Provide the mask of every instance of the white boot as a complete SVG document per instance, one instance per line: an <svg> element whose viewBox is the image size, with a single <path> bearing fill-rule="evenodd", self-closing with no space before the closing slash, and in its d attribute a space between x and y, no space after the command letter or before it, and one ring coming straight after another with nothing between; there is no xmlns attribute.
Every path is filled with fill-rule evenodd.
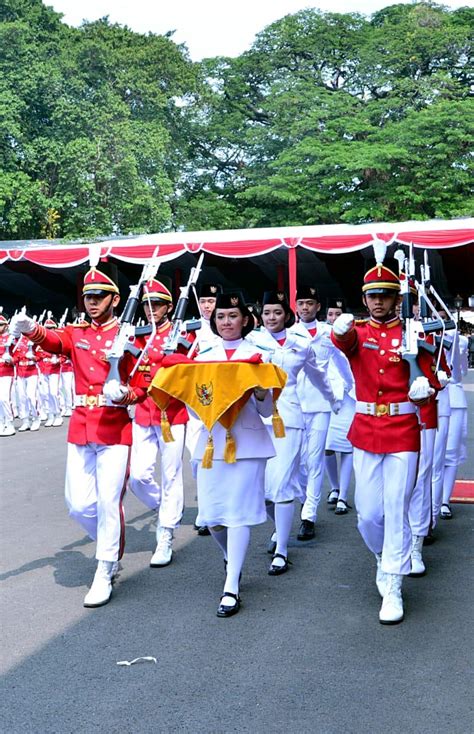
<svg viewBox="0 0 474 734"><path fill-rule="evenodd" d="M48 413L47 419L44 423L44 427L50 427L53 425L54 415L50 413L49 415Z"/></svg>
<svg viewBox="0 0 474 734"><path fill-rule="evenodd" d="M157 527L157 544L156 549L150 561L150 567L154 568L166 566L170 564L172 559L172 550L173 528Z"/></svg>
<svg viewBox="0 0 474 734"><path fill-rule="evenodd" d="M424 539L423 536L412 535L411 562L411 571L410 576L414 577L418 577L423 576L426 572L426 568L422 556L422 548Z"/></svg>
<svg viewBox="0 0 474 734"><path fill-rule="evenodd" d="M29 430L30 428L30 423L29 419L25 418L26 419L23 419L21 424L19 428L18 429L19 432L23 432Z"/></svg>
<svg viewBox="0 0 474 734"><path fill-rule="evenodd" d="M102 561L99 560L91 588L85 597L83 603L84 607L93 608L108 604L112 593L112 578L114 574L116 562Z"/></svg>
<svg viewBox="0 0 474 734"><path fill-rule="evenodd" d="M3 431L1 435L6 436L16 435L15 434L15 430L13 422L9 421L11 422L7 422L4 426Z"/></svg>
<svg viewBox="0 0 474 734"><path fill-rule="evenodd" d="M31 424L30 431L36 431L40 429L41 423L40 417L39 416L33 420Z"/></svg>
<svg viewBox="0 0 474 734"><path fill-rule="evenodd" d="M382 561L382 554L377 554L376 552L375 556L377 564L376 578L376 582L377 588L381 597L383 598L386 592L387 585L388 581L388 574L382 571L381 565Z"/></svg>
<svg viewBox="0 0 474 734"><path fill-rule="evenodd" d="M63 425L63 419L61 415L59 414L57 415L55 415L53 420L52 425L54 427L59 427L59 426Z"/></svg>
<svg viewBox="0 0 474 734"><path fill-rule="evenodd" d="M404 617L403 603L401 591L403 576L398 574L387 574L387 587L379 614L379 620L381 624L392 625L402 622Z"/></svg>

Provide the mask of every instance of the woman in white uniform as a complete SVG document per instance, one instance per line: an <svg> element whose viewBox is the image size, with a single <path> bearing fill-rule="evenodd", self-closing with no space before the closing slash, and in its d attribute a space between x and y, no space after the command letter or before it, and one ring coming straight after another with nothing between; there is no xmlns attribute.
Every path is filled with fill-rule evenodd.
<svg viewBox="0 0 474 734"><path fill-rule="evenodd" d="M354 378L347 357L338 349L331 357L329 365L329 378L336 398L341 401L341 407L338 413L331 414L326 440L325 461L326 470L331 486L331 491L328 497L328 504L335 507L335 515L346 515L350 506L347 501L352 473L353 459L353 448L347 437L348 432L355 414L355 401ZM332 326L336 318L345 312L345 305L342 298L328 299L326 321ZM340 468L338 471L337 454L340 453Z"/></svg>
<svg viewBox="0 0 474 734"><path fill-rule="evenodd" d="M268 515L275 524L275 532L271 538L275 544L273 557L268 573L274 576L284 574L289 569L288 554L288 543L293 520L295 499L303 500L303 492L299 480L299 471L303 441L304 421L296 387L298 373L304 368L309 372L315 369L315 357L307 339L303 336L288 330L295 322L295 318L284 293L279 291L266 291L263 296L263 305L262 314L263 328L252 333L251 337L256 345L267 350L271 357L271 361L283 369L287 374L287 381L278 401L278 409L285 427L285 437L275 442L276 456L267 462L265 477L265 497ZM271 432L271 421L266 419L267 429Z"/></svg>
<svg viewBox="0 0 474 734"><path fill-rule="evenodd" d="M226 430L219 422L212 429L214 452L212 468L202 468L201 463L208 438L208 431L202 425L193 458L198 460L197 480L198 498L198 516L195 524L201 526L206 525L223 552L226 574L223 592L216 616L227 617L236 614L240 609L239 581L250 538L250 527L265 522L266 516L264 494L265 470L267 459L275 455L274 445L261 418L271 416L273 412L273 401L270 392L257 388L240 412L231 430L236 444L236 463L228 463L224 461ZM211 328L220 338L219 342L200 352L196 359L200 361L219 361L248 359L260 351L245 338L253 328L253 320L240 293L218 294L215 308L210 321Z"/></svg>

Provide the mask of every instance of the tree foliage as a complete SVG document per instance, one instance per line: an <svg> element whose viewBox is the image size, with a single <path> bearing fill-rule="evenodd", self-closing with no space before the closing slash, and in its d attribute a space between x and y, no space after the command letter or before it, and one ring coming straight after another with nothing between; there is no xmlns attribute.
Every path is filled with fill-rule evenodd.
<svg viewBox="0 0 474 734"><path fill-rule="evenodd" d="M172 228L200 229L465 216L471 212L473 104L469 96L474 11L466 7L453 12L428 2L390 6L368 18L358 14L336 14L307 9L271 24L257 36L251 50L234 59L221 57L191 64L185 48L174 43L170 36L142 35L104 19L72 29L39 0L0 0L0 234L3 238L78 237L161 231Z"/></svg>

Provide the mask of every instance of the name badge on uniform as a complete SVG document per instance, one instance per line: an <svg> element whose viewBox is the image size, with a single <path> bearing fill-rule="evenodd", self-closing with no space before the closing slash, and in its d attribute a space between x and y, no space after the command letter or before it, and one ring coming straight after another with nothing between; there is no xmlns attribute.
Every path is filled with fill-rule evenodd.
<svg viewBox="0 0 474 734"><path fill-rule="evenodd" d="M84 350L89 350L90 348L90 344L86 342L78 342L75 344L76 348Z"/></svg>
<svg viewBox="0 0 474 734"><path fill-rule="evenodd" d="M362 345L363 347L368 348L374 350L378 350L380 345L372 343L368 342L364 342Z"/></svg>

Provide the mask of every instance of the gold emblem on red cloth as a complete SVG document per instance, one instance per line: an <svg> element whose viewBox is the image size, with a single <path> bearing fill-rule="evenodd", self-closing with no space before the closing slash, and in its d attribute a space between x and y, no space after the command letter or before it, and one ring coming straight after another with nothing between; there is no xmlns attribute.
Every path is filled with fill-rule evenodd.
<svg viewBox="0 0 474 734"><path fill-rule="evenodd" d="M208 384L202 384L200 385L196 384L196 393L199 401L203 406L207 406L211 404L213 400L213 383L211 382Z"/></svg>

